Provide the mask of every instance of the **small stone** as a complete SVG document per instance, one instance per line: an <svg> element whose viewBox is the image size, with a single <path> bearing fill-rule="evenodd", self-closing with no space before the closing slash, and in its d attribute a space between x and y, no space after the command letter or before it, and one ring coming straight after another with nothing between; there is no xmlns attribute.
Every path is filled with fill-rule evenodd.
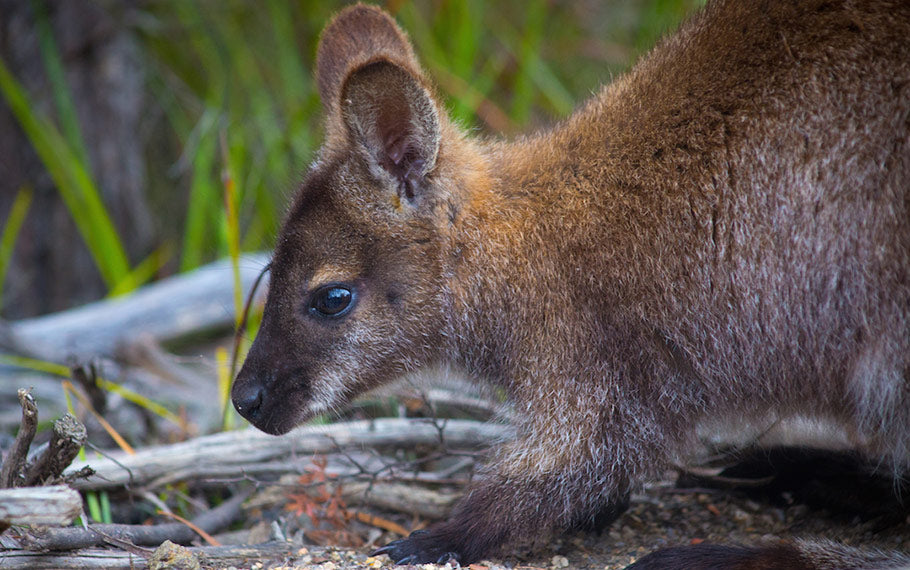
<svg viewBox="0 0 910 570"><path fill-rule="evenodd" d="M565 568L569 566L569 561L565 556L555 555L551 560L551 566L555 568Z"/></svg>
<svg viewBox="0 0 910 570"><path fill-rule="evenodd" d="M753 517L752 515L739 508L733 508L732 518L736 521L744 525L749 525L752 523Z"/></svg>
<svg viewBox="0 0 910 570"><path fill-rule="evenodd" d="M156 549L148 561L149 570L202 570L198 557L186 548L167 540Z"/></svg>

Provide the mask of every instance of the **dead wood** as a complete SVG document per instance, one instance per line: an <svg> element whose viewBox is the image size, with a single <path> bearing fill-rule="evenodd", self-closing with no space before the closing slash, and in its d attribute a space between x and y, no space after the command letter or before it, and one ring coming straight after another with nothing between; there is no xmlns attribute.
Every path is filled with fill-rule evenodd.
<svg viewBox="0 0 910 570"><path fill-rule="evenodd" d="M123 542L139 546L157 545L167 540L181 544L188 544L197 538L197 534L191 527L179 522L152 525L100 524L90 525L86 528L69 527L65 528L48 528L22 539L22 546L29 550L37 551L82 549L105 543L111 543L118 546ZM249 491L234 496L220 505L197 516L192 522L206 533L214 533L232 523L241 512L242 503L248 497Z"/></svg>
<svg viewBox="0 0 910 570"><path fill-rule="evenodd" d="M446 518L457 500L461 497L463 493L450 490L437 490L414 484L378 481L380 482L353 482L345 483L342 488L342 496L349 505L355 505L362 504L386 510L416 515L422 518L436 520Z"/></svg>
<svg viewBox="0 0 910 570"><path fill-rule="evenodd" d="M65 362L71 355L81 359L116 356L119 347L134 341L138 334L148 335L159 342L169 341L188 335L216 329L229 330L233 324L233 285L230 261L221 260L191 272L168 278L142 288L129 296L95 302L73 309L34 318L5 322L0 335L0 349L13 352L26 351L27 355L55 362ZM248 290L268 260L267 254L254 254L241 257L240 272L243 289Z"/></svg>
<svg viewBox="0 0 910 570"><path fill-rule="evenodd" d="M98 549L87 549L63 554L22 551L10 551L0 552L0 566L6 570L57 570L64 568L75 570L136 570L148 568L147 555L121 551ZM188 547L189 551L198 557L203 568L248 567L257 562L268 560L280 560L294 557L299 548L285 542L271 542L258 545L248 546ZM306 547L311 556L319 556L323 550L316 547Z"/></svg>
<svg viewBox="0 0 910 570"><path fill-rule="evenodd" d="M65 485L41 487L28 487L13 489L0 489L0 527L12 525L69 525L82 510L82 500L79 493Z"/></svg>
<svg viewBox="0 0 910 570"><path fill-rule="evenodd" d="M85 426L75 417L68 413L54 422L51 438L48 444L27 467L25 475L25 486L39 485L59 477L75 458L87 439L87 432Z"/></svg>
<svg viewBox="0 0 910 570"><path fill-rule="evenodd" d="M0 473L0 488L20 487L25 482L25 464L29 449L36 432L38 419L38 412L36 403L29 390L19 388L18 397L22 410L20 427L12 447L4 460Z"/></svg>
<svg viewBox="0 0 910 570"><path fill-rule="evenodd" d="M443 443L452 448L478 448L508 437L513 432L508 426L467 420L449 420L435 424L425 420L403 419L381 419L302 427L282 436L272 436L253 429L219 433L175 444L141 449L133 456L117 452L108 457L74 462L65 473L77 471L86 465L92 467L97 474L86 479L73 482L74 487L82 490L121 487L152 487L163 483L207 477L238 477L257 472L258 466L278 461L293 461L295 457L329 453L348 447L418 446Z"/></svg>
<svg viewBox="0 0 910 570"><path fill-rule="evenodd" d="M211 379L179 363L178 358L163 349L160 343L151 336L139 335L133 340L120 347L119 356L132 366L140 367L171 385L179 385L189 387L204 387L211 384Z"/></svg>
<svg viewBox="0 0 910 570"><path fill-rule="evenodd" d="M333 490L337 484L341 486L341 496L348 507L361 506L368 506L390 511L417 516L426 519L439 520L447 516L462 492L451 485L438 489L414 481L408 482L377 480L367 477L357 480L340 477L332 477L327 483ZM286 474L275 484L266 487L252 496L246 505L248 509L269 509L288 505L290 495L310 491L318 495L321 491L318 485L307 485L299 483L299 476L294 474ZM469 481L465 478L459 482L462 486Z"/></svg>

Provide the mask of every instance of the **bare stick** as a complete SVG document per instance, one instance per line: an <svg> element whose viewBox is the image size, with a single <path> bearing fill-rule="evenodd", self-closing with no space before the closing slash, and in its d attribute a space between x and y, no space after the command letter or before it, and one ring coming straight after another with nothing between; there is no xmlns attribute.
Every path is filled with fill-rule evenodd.
<svg viewBox="0 0 910 570"><path fill-rule="evenodd" d="M37 406L29 390L19 388L18 393L19 402L22 407L22 417L20 428L10 451L7 455L0 470L0 488L20 487L24 481L24 468L29 449L35 435L38 421L38 413Z"/></svg>
<svg viewBox="0 0 910 570"><path fill-rule="evenodd" d="M198 536L195 530L180 522L154 525L96 524L86 528L48 528L42 534L28 540L24 546L31 550L67 550L91 547L107 541L126 541L135 545L157 545L167 540L177 543L187 544ZM249 491L235 496L216 507L199 515L193 520L193 524L208 533L214 533L230 524L240 514L243 501L248 497Z"/></svg>

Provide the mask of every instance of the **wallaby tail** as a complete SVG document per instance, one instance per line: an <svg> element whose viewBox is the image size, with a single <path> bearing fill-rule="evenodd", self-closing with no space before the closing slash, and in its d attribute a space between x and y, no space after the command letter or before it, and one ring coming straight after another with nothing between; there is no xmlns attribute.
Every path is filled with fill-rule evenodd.
<svg viewBox="0 0 910 570"><path fill-rule="evenodd" d="M849 547L830 540L818 539L781 542L754 547L702 544L664 549L651 553L626 568L626 570L783 570L910 570L910 554Z"/></svg>

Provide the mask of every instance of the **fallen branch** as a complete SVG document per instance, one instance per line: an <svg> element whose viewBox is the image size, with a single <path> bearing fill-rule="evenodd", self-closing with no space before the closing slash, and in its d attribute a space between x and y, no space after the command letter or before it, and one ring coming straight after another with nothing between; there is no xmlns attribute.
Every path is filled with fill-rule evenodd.
<svg viewBox="0 0 910 570"><path fill-rule="evenodd" d="M110 488L127 486L138 487L157 483L213 476L220 477L240 477L256 471L258 465L302 455L323 454L354 446L370 447L431 445L440 443L439 427L425 420L403 419L383 419L372 421L359 421L325 425L301 427L283 436L272 436L252 429L214 434L175 444L141 449L133 456L117 452L108 457L74 462L65 473L76 471L85 466L91 466L97 474L86 479L73 482L74 487L81 490ZM456 448L475 448L489 445L511 435L513 429L503 425L464 420L449 420L442 431L446 445Z"/></svg>
<svg viewBox="0 0 910 570"><path fill-rule="evenodd" d="M60 528L48 528L41 532L21 539L23 547L32 551L71 550L91 547L107 542L126 542L139 546L155 546L167 540L181 544L187 544L196 539L198 535L194 529L180 522L154 525L98 524L90 525L87 529L74 527ZM240 514L243 501L248 497L249 491L234 496L220 505L193 518L193 525L210 534L228 526Z"/></svg>
<svg viewBox="0 0 910 570"><path fill-rule="evenodd" d="M128 552L103 549L87 549L59 554L22 551L0 551L0 566L6 570L58 570L63 567L72 570L136 570L148 568L146 557ZM221 568L226 567L249 567L256 562L264 560L278 560L292 558L297 554L298 548L286 542L271 542L253 546L190 547L187 549L205 563L205 567ZM311 556L319 556L324 550L317 547L306 547Z"/></svg>
<svg viewBox="0 0 910 570"><path fill-rule="evenodd" d="M445 489L433 489L419 484L377 480L373 480L366 477L356 480L347 479L341 480L333 477L329 480L333 485L341 485L341 497L349 506L367 506L434 520L446 518L457 500L462 496L462 492L455 490L458 485ZM308 486L299 483L299 475L288 474L280 478L278 483L267 486L252 497L247 504L247 508L253 510L258 509L262 510L280 508L287 504L289 495L298 491L305 492ZM468 482L466 478L460 482L462 487Z"/></svg>
<svg viewBox="0 0 910 570"><path fill-rule="evenodd" d="M191 272L162 280L141 289L128 296L100 301L66 311L29 319L0 323L0 349L62 364L69 356L85 359L116 356L118 348L135 340L137 334L149 335L160 343L187 335L215 329L230 329L234 322L232 269L229 260L221 260ZM248 290L268 260L266 253L242 256L240 263L240 278L243 289Z"/></svg>

